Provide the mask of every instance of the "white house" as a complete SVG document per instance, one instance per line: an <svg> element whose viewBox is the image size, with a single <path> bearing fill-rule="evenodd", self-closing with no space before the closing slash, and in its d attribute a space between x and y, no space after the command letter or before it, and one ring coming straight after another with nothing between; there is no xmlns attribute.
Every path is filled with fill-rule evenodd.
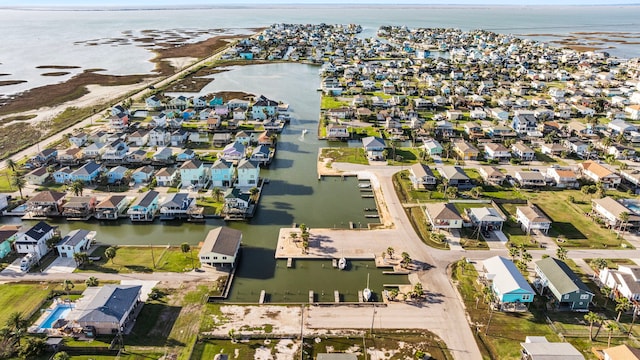
<svg viewBox="0 0 640 360"><path fill-rule="evenodd" d="M237 186L241 188L249 188L256 187L258 183L260 168L257 163L247 159L243 158L238 162L237 169Z"/></svg>
<svg viewBox="0 0 640 360"><path fill-rule="evenodd" d="M533 205L529 205L525 206L520 206L516 207L516 215L517 221L521 226L522 230L530 233L534 230L538 230L543 232L546 234L551 226L551 221L537 206Z"/></svg>
<svg viewBox="0 0 640 360"><path fill-rule="evenodd" d="M242 238L242 232L237 230L226 227L219 227L209 231L209 232L199 252L199 258L201 263L211 266L220 267L225 267L227 266L234 267L235 265Z"/></svg>
<svg viewBox="0 0 640 360"><path fill-rule="evenodd" d="M606 286L620 293L620 295L631 300L640 300L640 266L619 265L617 270L606 268L601 270L598 276L601 282Z"/></svg>
<svg viewBox="0 0 640 360"><path fill-rule="evenodd" d="M50 251L46 242L54 236L55 230L53 227L42 221L41 221L33 226L26 232L16 240L15 245L16 252L19 254L35 253L38 258L40 258Z"/></svg>
<svg viewBox="0 0 640 360"><path fill-rule="evenodd" d="M56 246L59 256L65 258L73 258L74 254L84 252L91 246L91 242L96 235L96 231L91 231L83 229L77 229L71 231L63 238L60 241Z"/></svg>

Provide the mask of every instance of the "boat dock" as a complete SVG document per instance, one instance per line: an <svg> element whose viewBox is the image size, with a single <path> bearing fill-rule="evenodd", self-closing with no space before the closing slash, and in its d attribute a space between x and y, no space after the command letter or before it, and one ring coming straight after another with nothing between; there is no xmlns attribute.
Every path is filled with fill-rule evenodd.
<svg viewBox="0 0 640 360"><path fill-rule="evenodd" d="M335 303L339 303L340 301L340 295L338 290L335 290L334 293L334 301Z"/></svg>
<svg viewBox="0 0 640 360"><path fill-rule="evenodd" d="M309 292L309 303L314 303L314 292L315 291L311 290Z"/></svg>
<svg viewBox="0 0 640 360"><path fill-rule="evenodd" d="M265 290L261 290L259 301L259 304L264 304L266 296L266 292Z"/></svg>
<svg viewBox="0 0 640 360"><path fill-rule="evenodd" d="M287 261L287 268L292 268L293 266L293 258L288 258Z"/></svg>
<svg viewBox="0 0 640 360"><path fill-rule="evenodd" d="M372 194L361 194L361 197L364 198L374 198L374 195Z"/></svg>
<svg viewBox="0 0 640 360"><path fill-rule="evenodd" d="M364 291L360 290L358 292L358 301L359 303L363 303L364 301L363 292Z"/></svg>
<svg viewBox="0 0 640 360"><path fill-rule="evenodd" d="M333 258L335 259L332 259L332 264L333 268L337 268L338 266L337 259Z"/></svg>

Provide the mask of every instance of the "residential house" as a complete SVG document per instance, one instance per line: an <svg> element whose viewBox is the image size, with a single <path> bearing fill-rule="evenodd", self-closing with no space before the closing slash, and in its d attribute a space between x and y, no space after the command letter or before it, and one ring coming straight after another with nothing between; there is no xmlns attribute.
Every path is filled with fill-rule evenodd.
<svg viewBox="0 0 640 360"><path fill-rule="evenodd" d="M530 114L517 114L512 118L511 126L518 134L522 135L526 135L537 132L537 120L534 115Z"/></svg>
<svg viewBox="0 0 640 360"><path fill-rule="evenodd" d="M214 148L215 147L222 147L230 143L231 139L231 134L229 133L215 133L212 140ZM246 144L242 143L240 143L244 145Z"/></svg>
<svg viewBox="0 0 640 360"><path fill-rule="evenodd" d="M452 141L454 151L461 160L476 160L479 153L478 149L466 141Z"/></svg>
<svg viewBox="0 0 640 360"><path fill-rule="evenodd" d="M633 301L640 301L640 266L618 265L618 269L605 268L600 271L598 275L599 279L603 285L609 287L618 295Z"/></svg>
<svg viewBox="0 0 640 360"><path fill-rule="evenodd" d="M582 311L587 312L594 295L589 289L571 269L562 261L552 257L548 257L535 262L535 267L536 279L534 282L534 286L541 295L550 292L550 294L555 300L555 307L561 310Z"/></svg>
<svg viewBox="0 0 640 360"><path fill-rule="evenodd" d="M229 161L237 161L245 157L246 147L241 143L236 141L225 146L219 156L223 159Z"/></svg>
<svg viewBox="0 0 640 360"><path fill-rule="evenodd" d="M454 125L450 122L446 120L441 120L436 122L436 125L434 130L435 134L439 135L446 138L450 137L454 135Z"/></svg>
<svg viewBox="0 0 640 360"><path fill-rule="evenodd" d="M88 139L88 135L84 132L79 132L72 135L68 138L69 142L78 148L82 146L86 143Z"/></svg>
<svg viewBox="0 0 640 360"><path fill-rule="evenodd" d="M65 165L74 165L78 164L83 157L84 156L83 149L74 147L72 147L62 151L58 153L57 159L60 164Z"/></svg>
<svg viewBox="0 0 640 360"><path fill-rule="evenodd" d="M448 183L448 186L455 186L461 190L473 188L473 184L471 180L466 174L462 168L457 166L443 166L440 175L446 179Z"/></svg>
<svg viewBox="0 0 640 360"><path fill-rule="evenodd" d="M173 152L171 148L167 147L162 147L157 150L152 156L152 160L157 163L170 163L172 162Z"/></svg>
<svg viewBox="0 0 640 360"><path fill-rule="evenodd" d="M148 191L136 199L128 209L127 213L132 221L153 221L155 217L158 210L159 193L155 191Z"/></svg>
<svg viewBox="0 0 640 360"><path fill-rule="evenodd" d="M436 186L437 180L429 166L420 163L416 163L409 168L410 173L409 178L413 185L414 189L423 189Z"/></svg>
<svg viewBox="0 0 640 360"><path fill-rule="evenodd" d="M640 105L635 104L637 105L630 105L625 107L624 110L626 114L628 114L629 119L634 120L640 120Z"/></svg>
<svg viewBox="0 0 640 360"><path fill-rule="evenodd" d="M242 131L238 131L235 135L235 141L240 143L246 146L250 145L252 138L252 136L244 131L240 130Z"/></svg>
<svg viewBox="0 0 640 360"><path fill-rule="evenodd" d="M134 132L128 136L128 138L129 142L138 147L145 146L149 140L149 131L143 129L139 129Z"/></svg>
<svg viewBox="0 0 640 360"><path fill-rule="evenodd" d="M370 136L362 139L362 143L365 151L369 160L378 161L384 160L383 152L386 146L384 140L378 137Z"/></svg>
<svg viewBox="0 0 640 360"><path fill-rule="evenodd" d="M612 155L617 160L624 160L635 157L636 153L635 149L633 147L629 147L618 144L614 144L607 148L607 154Z"/></svg>
<svg viewBox="0 0 640 360"><path fill-rule="evenodd" d="M191 149L186 149L180 153L176 155L176 161L180 162L184 162L195 158L196 157L196 153Z"/></svg>
<svg viewBox="0 0 640 360"><path fill-rule="evenodd" d="M620 119L610 121L607 125L607 129L608 128L612 135L623 134L628 134L631 132L639 130L635 126L630 124L625 121Z"/></svg>
<svg viewBox="0 0 640 360"><path fill-rule="evenodd" d="M21 226L2 225L4 226L0 226L0 259L6 257L12 250L14 242L16 241L21 234L19 231Z"/></svg>
<svg viewBox="0 0 640 360"><path fill-rule="evenodd" d="M422 147L426 153L430 155L431 156L439 156L443 153L443 148L441 144L437 141L436 140L431 138L426 138L428 139L423 139L423 143Z"/></svg>
<svg viewBox="0 0 640 360"><path fill-rule="evenodd" d="M583 360L586 358L573 345L567 342L550 342L543 336L527 336L525 342L520 344L521 346L522 360L547 360L551 359L574 360Z"/></svg>
<svg viewBox="0 0 640 360"><path fill-rule="evenodd" d="M126 161L130 164L138 164L145 163L149 161L149 158L147 157L147 153L145 150L141 149L136 149L138 150L133 150L126 155Z"/></svg>
<svg viewBox="0 0 640 360"><path fill-rule="evenodd" d="M621 181L621 177L613 171L603 165L598 163L594 161L588 160L578 165L582 172L582 176L587 178L595 182L600 182L605 189L613 189L617 188Z"/></svg>
<svg viewBox="0 0 640 360"><path fill-rule="evenodd" d="M344 125L329 124L327 127L327 139L332 140L337 140L346 139L350 138L350 135L348 127Z"/></svg>
<svg viewBox="0 0 640 360"><path fill-rule="evenodd" d="M238 162L237 169L237 181L236 185L241 188L248 188L257 187L258 183L260 168L257 163L243 158Z"/></svg>
<svg viewBox="0 0 640 360"><path fill-rule="evenodd" d="M162 218L168 219L172 219L176 217L187 217L190 210L194 208L196 203L196 199L187 193L175 193L173 194L168 194L166 199L160 206L160 213Z"/></svg>
<svg viewBox="0 0 640 360"><path fill-rule="evenodd" d="M268 146L262 145L253 148L251 155L249 159L261 165L265 165L269 163L272 159L273 154L272 154L271 150Z"/></svg>
<svg viewBox="0 0 640 360"><path fill-rule="evenodd" d="M129 202L125 196L121 195L109 195L109 196L97 204L95 208L95 218L99 220L115 220L125 213Z"/></svg>
<svg viewBox="0 0 640 360"><path fill-rule="evenodd" d="M257 144L260 145L265 145L270 147L274 146L274 140L272 136L270 135L268 131L265 131L259 135L257 140Z"/></svg>
<svg viewBox="0 0 640 360"><path fill-rule="evenodd" d="M491 282L491 289L496 297L496 301L500 306L501 310L508 310L512 308L523 310L522 305L533 302L535 293L524 277L517 268L513 262L501 256L495 256L482 261L486 279Z"/></svg>
<svg viewBox="0 0 640 360"><path fill-rule="evenodd" d="M46 182L50 175L46 167L42 166L35 169L26 174L24 178L27 184L34 185L42 185Z"/></svg>
<svg viewBox="0 0 640 360"><path fill-rule="evenodd" d="M210 169L211 175L212 187L227 187L232 185L234 177L234 165L232 162L219 158L214 163Z"/></svg>
<svg viewBox="0 0 640 360"><path fill-rule="evenodd" d="M516 207L516 215L517 221L521 226L522 230L528 233L530 233L535 230L538 230L546 234L550 228L552 223L550 219L535 205L531 204L526 206L520 206Z"/></svg>
<svg viewBox="0 0 640 360"><path fill-rule="evenodd" d="M479 208L469 208L465 209L467 216L474 226L479 227L482 232L491 231L501 231L503 224L505 220L499 212L495 208L491 207L483 207Z"/></svg>
<svg viewBox="0 0 640 360"><path fill-rule="evenodd" d="M86 252L91 245L91 241L95 238L96 232L83 229L78 229L70 231L65 237L64 236L56 246L59 256L63 258L73 258L76 253Z"/></svg>
<svg viewBox="0 0 640 360"><path fill-rule="evenodd" d="M208 168L198 159L193 159L185 162L180 168L180 174L182 187L194 186L200 188L206 187L210 180L210 172Z"/></svg>
<svg viewBox="0 0 640 360"><path fill-rule="evenodd" d="M509 111L506 110L501 108L491 108L490 111L490 115L491 117L500 121L507 121L509 117Z"/></svg>
<svg viewBox="0 0 640 360"><path fill-rule="evenodd" d="M186 129L177 129L171 133L170 138L171 146L176 147L180 147L184 145L188 139L189 133Z"/></svg>
<svg viewBox="0 0 640 360"><path fill-rule="evenodd" d="M479 166L478 171L483 180L489 184L502 185L506 177L498 168L491 166Z"/></svg>
<svg viewBox="0 0 640 360"><path fill-rule="evenodd" d="M516 132L511 128L507 126L501 125L492 125L487 127L483 130L487 133L487 135L493 138L498 138L513 137L517 136Z"/></svg>
<svg viewBox="0 0 640 360"><path fill-rule="evenodd" d="M14 244L17 253L23 255L31 253L34 253L38 259L39 259L49 252L47 241L55 236L55 228L44 222L40 221L29 229L24 234L18 235L18 237Z"/></svg>
<svg viewBox="0 0 640 360"><path fill-rule="evenodd" d="M565 140L565 146L568 150L570 152L575 154L581 158L584 158L589 156L588 144L579 140L574 138L570 138L570 139Z"/></svg>
<svg viewBox="0 0 640 360"><path fill-rule="evenodd" d="M57 216L61 214L63 204L66 193L62 193L53 191L43 191L37 193L26 202L27 206L27 212L31 213L32 216L37 217Z"/></svg>
<svg viewBox="0 0 640 360"><path fill-rule="evenodd" d="M75 302L75 306L66 317L67 321L77 324L82 328L89 328L93 330L96 335L111 335L116 334L131 328L139 312L138 309L142 305L141 296L142 285L105 285L100 287L88 287L83 293L81 298Z"/></svg>
<svg viewBox="0 0 640 360"><path fill-rule="evenodd" d="M130 117L128 113L122 112L115 115L111 115L109 119L109 125L112 130L118 132L122 131L128 127Z"/></svg>
<svg viewBox="0 0 640 360"><path fill-rule="evenodd" d="M155 175L155 177L157 186L169 187L174 186L178 179L179 171L174 167L162 167Z"/></svg>
<svg viewBox="0 0 640 360"><path fill-rule="evenodd" d="M96 204L96 196L76 196L70 198L63 206L62 216L73 219L81 219L86 220L94 213L94 209Z"/></svg>
<svg viewBox="0 0 640 360"><path fill-rule="evenodd" d="M45 149L41 151L34 157L35 162L41 165L44 165L52 163L57 159L58 152L57 149Z"/></svg>
<svg viewBox="0 0 640 360"><path fill-rule="evenodd" d="M146 183L150 182L152 180L155 170L152 166L146 165L148 166L143 166L136 169L132 172L131 178L133 182L137 184Z"/></svg>
<svg viewBox="0 0 640 360"><path fill-rule="evenodd" d="M73 171L70 167L66 166L55 171L52 175L55 183L60 184L66 183L71 181L71 175Z"/></svg>
<svg viewBox="0 0 640 360"><path fill-rule="evenodd" d="M123 182L127 174L128 170L126 167L122 166L117 166L112 168L106 173L107 181L110 184L114 184Z"/></svg>
<svg viewBox="0 0 640 360"><path fill-rule="evenodd" d="M547 177L551 179L554 185L559 188L578 188L580 185L578 181L577 176L573 170L569 168L565 169L557 167L551 167L547 169Z"/></svg>
<svg viewBox="0 0 640 360"><path fill-rule="evenodd" d="M458 211L452 203L429 203L425 205L425 211L432 229L443 229L447 230L454 229L461 229L463 225L463 221Z"/></svg>
<svg viewBox="0 0 640 360"><path fill-rule="evenodd" d="M81 181L87 183L92 183L96 181L100 175L102 173L103 169L102 165L97 163L93 161L90 161L71 173L71 181Z"/></svg>
<svg viewBox="0 0 640 360"><path fill-rule="evenodd" d="M252 118L255 120L264 120L269 116L274 116L276 112L278 104L277 102L269 99L261 95L254 103L251 110Z"/></svg>
<svg viewBox="0 0 640 360"><path fill-rule="evenodd" d="M556 143L542 143L540 149L543 154L557 156L561 156L562 153L566 151L566 148L560 144Z"/></svg>
<svg viewBox="0 0 640 360"><path fill-rule="evenodd" d="M249 210L250 203L251 197L250 193L244 192L239 188L228 188L224 193L224 199L223 214L228 215L243 217L246 215Z"/></svg>
<svg viewBox="0 0 640 360"><path fill-rule="evenodd" d="M83 157L88 158L97 158L101 157L103 153L107 150L107 148L105 144L101 142L95 142L82 149L82 151Z"/></svg>
<svg viewBox="0 0 640 360"><path fill-rule="evenodd" d="M640 360L640 349L634 348L626 344L615 346L601 350L604 356L602 360Z"/></svg>
<svg viewBox="0 0 640 360"><path fill-rule="evenodd" d="M491 160L503 161L507 161L511 158L511 154L508 148L500 143L487 143L484 147L485 155L486 159Z"/></svg>
<svg viewBox="0 0 640 360"><path fill-rule="evenodd" d="M161 110L164 106L160 98L156 95L152 95L152 96L146 98L145 101L146 108L149 110Z"/></svg>
<svg viewBox="0 0 640 360"><path fill-rule="evenodd" d="M236 263L237 258L242 239L242 232L237 230L226 227L219 227L209 231L199 252L199 259L202 264L217 267L234 267Z"/></svg>
<svg viewBox="0 0 640 360"><path fill-rule="evenodd" d="M171 134L163 128L157 127L149 131L148 136L148 146L154 146L163 147L171 145Z"/></svg>
<svg viewBox="0 0 640 360"><path fill-rule="evenodd" d="M102 154L101 159L104 161L123 161L127 155L129 148L127 144L120 140L117 140L106 146L104 151ZM85 152L86 155L86 149Z"/></svg>
<svg viewBox="0 0 640 360"><path fill-rule="evenodd" d="M520 186L524 188L542 187L546 186L546 181L544 175L538 171L516 171L514 177L517 181Z"/></svg>
<svg viewBox="0 0 640 360"><path fill-rule="evenodd" d="M591 214L605 221L606 225L610 227L610 228L619 229L623 227L630 231L635 231L640 223L640 216L639 216L619 202L608 196L601 199L592 199L592 210ZM628 221L624 222L621 218L621 214L625 213L629 215Z"/></svg>
<svg viewBox="0 0 640 360"><path fill-rule="evenodd" d="M514 143L511 148L515 157L523 161L533 161L535 158L535 151L526 145L520 142L517 143Z"/></svg>

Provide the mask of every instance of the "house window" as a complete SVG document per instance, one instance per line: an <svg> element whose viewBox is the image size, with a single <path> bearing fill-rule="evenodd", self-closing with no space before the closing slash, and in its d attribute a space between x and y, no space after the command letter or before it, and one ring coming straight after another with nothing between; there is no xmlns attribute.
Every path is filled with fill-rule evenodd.
<svg viewBox="0 0 640 360"><path fill-rule="evenodd" d="M219 258L216 256L213 257L214 261L215 260Z"/></svg>
<svg viewBox="0 0 640 360"><path fill-rule="evenodd" d="M568 300L570 296L568 295L570 294L566 294L566 296L565 294L563 298L566 300Z"/></svg>
<svg viewBox="0 0 640 360"><path fill-rule="evenodd" d="M522 300L528 300L530 299L530 295L528 294L526 294L522 296Z"/></svg>
<svg viewBox="0 0 640 360"><path fill-rule="evenodd" d="M589 299L589 295L587 294L581 294L580 297L581 300L584 300Z"/></svg>

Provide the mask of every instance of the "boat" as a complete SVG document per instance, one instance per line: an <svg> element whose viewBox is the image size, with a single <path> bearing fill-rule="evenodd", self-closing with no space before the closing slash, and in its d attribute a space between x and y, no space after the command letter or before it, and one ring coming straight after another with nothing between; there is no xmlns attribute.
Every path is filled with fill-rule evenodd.
<svg viewBox="0 0 640 360"><path fill-rule="evenodd" d="M302 131L302 135L305 135L308 131L308 129L303 129Z"/></svg>
<svg viewBox="0 0 640 360"><path fill-rule="evenodd" d="M366 302L370 301L372 293L369 287L369 274L367 274L367 284L366 288L362 291L364 301Z"/></svg>
<svg viewBox="0 0 640 360"><path fill-rule="evenodd" d="M340 270L344 270L346 268L347 262L346 258L343 257L339 259L338 263L338 267Z"/></svg>
<svg viewBox="0 0 640 360"><path fill-rule="evenodd" d="M358 186L360 188L367 188L371 187L371 184L369 183L359 183Z"/></svg>

